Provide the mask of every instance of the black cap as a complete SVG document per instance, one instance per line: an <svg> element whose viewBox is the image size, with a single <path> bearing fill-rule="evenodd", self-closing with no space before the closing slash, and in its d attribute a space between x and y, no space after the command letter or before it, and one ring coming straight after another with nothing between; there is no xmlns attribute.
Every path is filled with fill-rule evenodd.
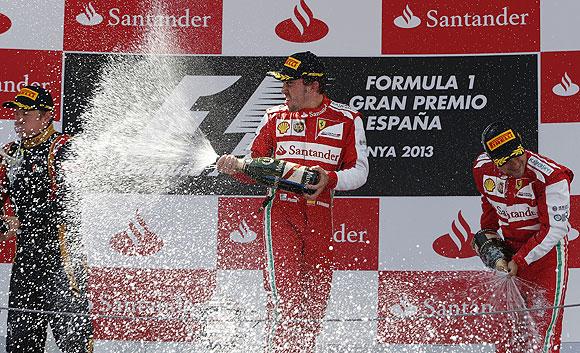
<svg viewBox="0 0 580 353"><path fill-rule="evenodd" d="M271 71L267 72L267 75L272 76L277 79L282 81L286 81L308 77L316 80L322 78L325 74L325 70L324 65L316 55L309 51L292 54L286 59L282 68L278 71Z"/></svg>
<svg viewBox="0 0 580 353"><path fill-rule="evenodd" d="M482 134L482 143L486 153L493 161L496 166L502 166L510 159L524 154L525 150L522 144L521 137L518 132L506 123L501 121L497 121L488 125L484 130Z"/></svg>
<svg viewBox="0 0 580 353"><path fill-rule="evenodd" d="M24 86L17 94L13 101L8 101L3 103L2 106L6 108L11 108L27 110L39 110L52 111L54 108L53 98L47 90L39 86Z"/></svg>

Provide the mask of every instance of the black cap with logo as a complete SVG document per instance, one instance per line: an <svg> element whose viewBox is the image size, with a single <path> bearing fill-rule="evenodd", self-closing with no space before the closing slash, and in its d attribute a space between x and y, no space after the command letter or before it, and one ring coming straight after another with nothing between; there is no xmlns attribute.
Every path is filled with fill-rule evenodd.
<svg viewBox="0 0 580 353"><path fill-rule="evenodd" d="M493 161L496 166L502 166L510 159L524 154L525 150L523 146L520 134L505 122L501 121L497 121L488 125L484 130L482 134L482 143L486 153Z"/></svg>
<svg viewBox="0 0 580 353"><path fill-rule="evenodd" d="M282 81L286 81L304 78L310 78L315 80L324 78L325 72L324 64L316 55L309 51L292 54L286 59L282 68L278 71L270 71L266 74Z"/></svg>
<svg viewBox="0 0 580 353"><path fill-rule="evenodd" d="M39 86L23 86L17 94L13 101L8 101L3 103L2 106L6 108L11 108L27 110L39 110L52 111L54 108L53 98L47 90Z"/></svg>

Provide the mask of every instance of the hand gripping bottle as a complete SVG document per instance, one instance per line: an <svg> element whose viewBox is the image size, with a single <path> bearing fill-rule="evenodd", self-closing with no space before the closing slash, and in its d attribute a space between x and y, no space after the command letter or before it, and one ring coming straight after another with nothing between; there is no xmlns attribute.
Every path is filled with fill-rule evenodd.
<svg viewBox="0 0 580 353"><path fill-rule="evenodd" d="M299 194L305 193L312 194L316 191L305 187L309 184L313 185L317 184L319 180L319 173L305 166L290 162L266 157L261 157L257 158L250 158L240 159L239 170L259 183L264 185Z"/></svg>

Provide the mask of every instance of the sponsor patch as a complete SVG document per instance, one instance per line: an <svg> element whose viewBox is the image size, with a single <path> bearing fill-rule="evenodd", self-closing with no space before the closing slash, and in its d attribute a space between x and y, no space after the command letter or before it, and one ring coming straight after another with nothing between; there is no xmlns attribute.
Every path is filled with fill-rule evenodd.
<svg viewBox="0 0 580 353"><path fill-rule="evenodd" d="M277 131L276 136L279 136L286 135L290 128L290 124L288 121L284 120L282 121L277 123L277 127L276 129Z"/></svg>
<svg viewBox="0 0 580 353"><path fill-rule="evenodd" d="M317 125L317 131L316 138L321 137L325 137L327 138L341 140L343 136L344 127L344 123L326 119L322 118L318 118Z"/></svg>
<svg viewBox="0 0 580 353"><path fill-rule="evenodd" d="M569 216L568 213L565 213L561 214L555 214L553 217L555 221L560 222L567 222Z"/></svg>
<svg viewBox="0 0 580 353"><path fill-rule="evenodd" d="M483 178L483 184L486 194L493 195L501 197L505 197L506 191L506 184L505 180L494 176L484 175Z"/></svg>
<svg viewBox="0 0 580 353"><path fill-rule="evenodd" d="M342 149L322 144L312 143L302 143L290 141L282 141L277 143L276 156L280 159L298 159L321 162L333 165L337 165L339 162Z"/></svg>
<svg viewBox="0 0 580 353"><path fill-rule="evenodd" d="M484 187L487 192L493 192L495 188L495 183L493 179L491 178L486 178L484 181Z"/></svg>
<svg viewBox="0 0 580 353"><path fill-rule="evenodd" d="M292 69L297 70L301 63L301 61L296 59L292 57L288 57L285 63L284 62L284 66L286 66Z"/></svg>
<svg viewBox="0 0 580 353"><path fill-rule="evenodd" d="M279 119L276 124L276 137L289 136L305 136L305 124L304 120L300 119L293 119L289 120Z"/></svg>
<svg viewBox="0 0 580 353"><path fill-rule="evenodd" d="M305 124L303 120L293 120L292 124L293 130L296 134L300 134L304 132L305 130Z"/></svg>
<svg viewBox="0 0 580 353"><path fill-rule="evenodd" d="M538 210L537 206L530 206L524 203L516 204L512 205L508 205L490 200L498 215L509 222L514 222L526 220L535 219L538 217Z"/></svg>
<svg viewBox="0 0 580 353"><path fill-rule="evenodd" d="M534 190L533 192L532 184L529 184L524 187L520 187L520 190L517 192L516 197L528 199L534 199L535 197ZM520 180L522 179L517 179Z"/></svg>
<svg viewBox="0 0 580 353"><path fill-rule="evenodd" d="M38 96L38 93L32 90L25 88L24 88L20 91L19 96L24 96L29 98L35 101Z"/></svg>
<svg viewBox="0 0 580 353"><path fill-rule="evenodd" d="M285 193L280 193L279 196L281 201L291 202L296 203L298 202L298 197L294 195L290 195Z"/></svg>
<svg viewBox="0 0 580 353"><path fill-rule="evenodd" d="M503 194L505 193L504 186L505 188L505 183L501 182L503 181L498 181L497 185L497 189L498 193Z"/></svg>
<svg viewBox="0 0 580 353"><path fill-rule="evenodd" d="M528 159L528 163L536 169L540 171L549 176L553 173L554 169L547 164L541 161L537 158L533 156L532 156Z"/></svg>
<svg viewBox="0 0 580 353"><path fill-rule="evenodd" d="M508 142L516 138L514 132L510 129L506 131L495 137L486 143L491 152Z"/></svg>

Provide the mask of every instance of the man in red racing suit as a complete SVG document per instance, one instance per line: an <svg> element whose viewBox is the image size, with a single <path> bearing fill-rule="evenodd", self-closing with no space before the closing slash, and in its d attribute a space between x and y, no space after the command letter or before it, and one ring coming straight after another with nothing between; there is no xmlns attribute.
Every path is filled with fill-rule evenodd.
<svg viewBox="0 0 580 353"><path fill-rule="evenodd" d="M332 206L333 190L353 190L367 182L368 166L364 128L360 114L345 105L334 102L323 94L324 68L318 58L310 52L295 53L287 59L282 70L268 73L284 82L283 91L286 97L286 104L268 109L250 149L252 157L271 157L311 167L320 173L320 182L312 187L316 192L312 195L298 195L278 190L265 208L264 217L266 264L265 280L266 288L269 293L268 318L265 352L314 352L317 335L320 331L330 292L332 279L333 255L332 235L333 223ZM217 164L219 171L231 174L236 173L234 156L222 156Z"/></svg>
<svg viewBox="0 0 580 353"><path fill-rule="evenodd" d="M570 184L573 178L572 171L548 158L524 149L519 136L516 131L503 122L497 122L489 125L483 133L482 140L486 153L482 153L474 163L473 173L476 185L482 196L482 205L481 228L493 231L500 229L507 244L514 254L508 264L508 273L532 282L545 289L544 295L549 306L563 306L568 276L567 254L568 248L567 234L570 230L568 219L570 208ZM541 337L540 347L533 352L559 352L562 323L563 309L556 308L540 316L545 320L538 323L538 331Z"/></svg>

